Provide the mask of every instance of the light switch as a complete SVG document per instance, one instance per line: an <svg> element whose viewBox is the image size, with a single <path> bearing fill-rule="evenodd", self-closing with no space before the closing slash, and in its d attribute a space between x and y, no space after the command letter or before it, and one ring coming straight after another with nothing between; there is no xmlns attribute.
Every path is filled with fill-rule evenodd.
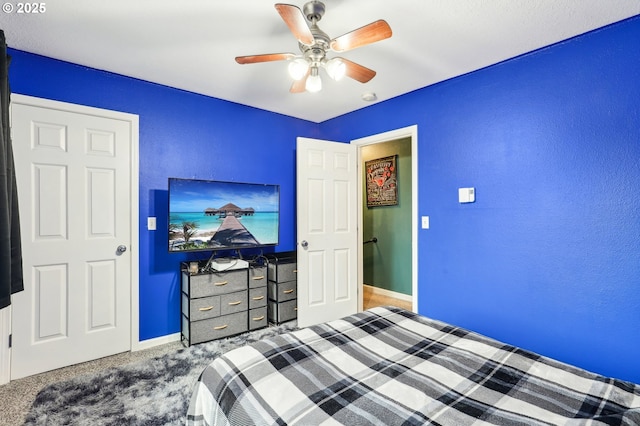
<svg viewBox="0 0 640 426"><path fill-rule="evenodd" d="M156 217L148 217L147 222L147 229L150 230L156 230Z"/></svg>
<svg viewBox="0 0 640 426"><path fill-rule="evenodd" d="M422 229L429 229L429 216L422 216Z"/></svg>

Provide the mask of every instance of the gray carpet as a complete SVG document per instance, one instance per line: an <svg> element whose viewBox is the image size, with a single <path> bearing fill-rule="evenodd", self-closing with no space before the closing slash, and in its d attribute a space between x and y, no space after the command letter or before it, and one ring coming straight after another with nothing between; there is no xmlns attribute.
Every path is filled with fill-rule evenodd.
<svg viewBox="0 0 640 426"><path fill-rule="evenodd" d="M25 425L178 425L184 424L193 386L204 367L216 357L229 350L261 339L295 329L295 321L278 326L264 329L221 340L209 342L179 350L173 353L116 368L109 368L99 373L80 376L71 380L55 383L42 389L36 398L26 418Z"/></svg>

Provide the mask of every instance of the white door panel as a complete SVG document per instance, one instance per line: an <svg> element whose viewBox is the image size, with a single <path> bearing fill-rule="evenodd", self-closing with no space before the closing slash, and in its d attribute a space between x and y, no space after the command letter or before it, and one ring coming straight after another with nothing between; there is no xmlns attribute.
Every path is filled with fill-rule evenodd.
<svg viewBox="0 0 640 426"><path fill-rule="evenodd" d="M298 325L305 326L338 318L357 312L358 307L357 284L357 201L356 150L354 146L347 144L303 138L297 138L297 180L298 298Z"/></svg>
<svg viewBox="0 0 640 426"><path fill-rule="evenodd" d="M129 350L131 346L131 251L119 252L117 246L130 247L132 241L131 216L131 154L132 130L130 121L110 117L13 102L12 107L12 136L20 203L25 291L13 296L12 315L13 339L11 375L13 379Z"/></svg>

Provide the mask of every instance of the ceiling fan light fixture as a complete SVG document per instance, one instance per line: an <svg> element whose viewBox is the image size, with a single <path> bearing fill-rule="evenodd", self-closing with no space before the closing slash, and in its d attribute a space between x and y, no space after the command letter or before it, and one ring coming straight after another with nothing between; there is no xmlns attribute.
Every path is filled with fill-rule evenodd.
<svg viewBox="0 0 640 426"><path fill-rule="evenodd" d="M306 75L309 68L309 65L307 61L301 58L298 58L291 61L288 67L288 70L290 77L297 81L302 79Z"/></svg>
<svg viewBox="0 0 640 426"><path fill-rule="evenodd" d="M318 23L322 18L325 12L325 5L319 0L309 0L301 9L293 4L276 3L275 8L292 34L297 40L300 54L288 53L278 53L238 56L234 60L239 64L247 64L289 60L288 71L294 81L289 90L290 93L315 92L322 90L322 82L318 73L320 67L324 68L328 75L335 80L339 80L345 76L361 83L366 83L376 76L375 71L345 58L327 58L328 51L339 52L344 52L365 46L388 38L392 36L392 31L387 22L381 19L346 33L336 38L332 38L318 27Z"/></svg>
<svg viewBox="0 0 640 426"><path fill-rule="evenodd" d="M339 58L333 58L326 62L325 67L328 74L333 80L339 81L345 76L346 72L346 64Z"/></svg>
<svg viewBox="0 0 640 426"><path fill-rule="evenodd" d="M311 72L309 76L306 81L305 88L308 92L313 92L311 93L319 92L322 88L322 82L320 77L318 74L318 67L312 67Z"/></svg>

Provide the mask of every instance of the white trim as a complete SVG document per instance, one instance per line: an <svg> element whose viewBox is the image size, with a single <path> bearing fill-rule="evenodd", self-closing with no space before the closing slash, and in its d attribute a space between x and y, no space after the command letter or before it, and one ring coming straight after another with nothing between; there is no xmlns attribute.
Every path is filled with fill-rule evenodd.
<svg viewBox="0 0 640 426"><path fill-rule="evenodd" d="M129 122L131 131L130 166L130 221L131 243L129 248L131 255L131 273L130 280L131 284L130 307L131 315L130 320L131 324L130 335L130 350L134 351L146 345L140 345L139 338L139 229L139 115L82 105L68 103L13 93L11 97L12 103L48 108L88 115L94 115ZM7 340L9 334L5 335L5 330L0 328L0 339ZM4 365L0 363L0 378L4 373ZM11 374L9 369L5 374Z"/></svg>
<svg viewBox="0 0 640 426"><path fill-rule="evenodd" d="M408 137L411 138L412 180L412 282L412 310L417 313L418 301L418 200L418 129L417 125L412 125L407 127L394 130L358 139L352 140L351 143L361 147L367 145L395 140ZM363 197L362 167L361 150L358 149L358 222L360 225L363 220L363 204L361 201ZM358 258L363 259L363 236L362 227L359 227L358 234ZM358 269L359 294L362 294L363 267L361 262L359 262ZM358 310L362 311L362 298L360 298Z"/></svg>
<svg viewBox="0 0 640 426"><path fill-rule="evenodd" d="M11 305L0 310L0 335L2 339L0 343L0 385L9 383L10 379L11 353L11 350L9 346L9 336L11 332Z"/></svg>
<svg viewBox="0 0 640 426"><path fill-rule="evenodd" d="M175 342L180 340L181 333L175 333L173 334L167 335L138 342L135 348L132 348L132 352L135 351L139 351L152 348L158 346Z"/></svg>
<svg viewBox="0 0 640 426"><path fill-rule="evenodd" d="M397 292L382 288L366 284L363 284L363 287L373 294L378 295L384 297L388 297L397 299L408 302L412 302L413 296L402 293Z"/></svg>
<svg viewBox="0 0 640 426"><path fill-rule="evenodd" d="M131 219L130 227L132 236L131 245L131 253L132 257L130 275L131 273L131 319L131 331L130 335L131 341L131 351L137 351L140 345L139 336L139 264L140 248L139 217L139 115L129 114L131 127L130 176L130 197Z"/></svg>

